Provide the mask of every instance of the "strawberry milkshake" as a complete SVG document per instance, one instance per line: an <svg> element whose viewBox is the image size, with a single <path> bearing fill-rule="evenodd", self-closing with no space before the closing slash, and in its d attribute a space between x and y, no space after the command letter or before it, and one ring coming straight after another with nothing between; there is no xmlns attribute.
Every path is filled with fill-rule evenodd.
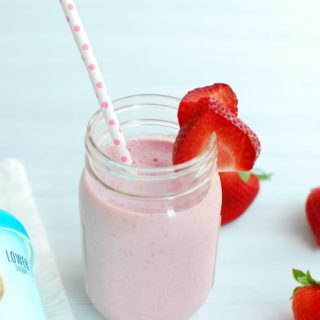
<svg viewBox="0 0 320 320"><path fill-rule="evenodd" d="M215 136L212 136L206 150L192 160L176 166L172 165L172 153L174 141L178 128L176 116L179 100L174 98L154 95L143 95L124 98L114 102L125 135L131 138L127 141L129 150L134 162L132 167L113 161L116 155L100 112L96 113L89 123L86 139L86 165L81 178L80 187L80 205L85 273L85 283L88 296L98 311L108 320L188 320L205 300L212 286L219 229L220 225L221 189L219 177L216 170L216 149Z"/></svg>

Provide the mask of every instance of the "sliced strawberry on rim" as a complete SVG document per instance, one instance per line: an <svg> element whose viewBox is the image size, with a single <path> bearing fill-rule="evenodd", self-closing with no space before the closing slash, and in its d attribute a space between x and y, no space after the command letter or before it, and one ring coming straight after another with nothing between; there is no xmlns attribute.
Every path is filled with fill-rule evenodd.
<svg viewBox="0 0 320 320"><path fill-rule="evenodd" d="M194 90L188 92L182 99L179 106L178 114L178 118L180 127L187 122L188 118L192 116L197 107L197 101L202 98L206 97L210 97L237 116L238 110L237 106L238 102L236 95L233 91L229 85L222 83L217 83L212 85L194 89Z"/></svg>
<svg viewBox="0 0 320 320"><path fill-rule="evenodd" d="M190 160L198 155L207 148L212 134L215 133L217 137L218 161L217 166L218 171L246 171L251 170L260 152L260 143L255 133L243 122L232 113L211 98L207 97L200 99L197 103L197 109L187 122L181 127L173 148L173 164L179 164Z"/></svg>

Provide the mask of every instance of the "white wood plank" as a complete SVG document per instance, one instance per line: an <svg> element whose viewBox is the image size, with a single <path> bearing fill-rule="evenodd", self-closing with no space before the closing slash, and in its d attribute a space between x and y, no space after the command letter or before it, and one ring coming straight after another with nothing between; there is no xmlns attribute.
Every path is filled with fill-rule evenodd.
<svg viewBox="0 0 320 320"><path fill-rule="evenodd" d="M158 2L144 0L130 1L76 0L113 97L150 92L181 96L191 88L215 82L229 82L239 96L240 116L257 131L261 139L263 150L257 166L274 173L272 181L263 184L259 197L242 218L221 230L221 234L215 286L205 305L194 318L198 320L221 319L237 319L256 320L273 319L288 320L292 318L289 298L294 284L290 274L292 266L311 270L317 275L320 257L304 217L304 200L311 187L320 185L319 159L320 115L319 109L320 41L319 1L313 0L307 2L279 0L259 1L242 0L210 1L165 0ZM101 319L89 303L83 289L77 196L78 182L83 160L83 137L87 120L97 107L90 85L58 3L54 1L42 2L10 0L2 3L0 13L0 157L14 156L22 159L26 165L55 253L65 286L78 319ZM272 282L265 274L271 274Z"/></svg>

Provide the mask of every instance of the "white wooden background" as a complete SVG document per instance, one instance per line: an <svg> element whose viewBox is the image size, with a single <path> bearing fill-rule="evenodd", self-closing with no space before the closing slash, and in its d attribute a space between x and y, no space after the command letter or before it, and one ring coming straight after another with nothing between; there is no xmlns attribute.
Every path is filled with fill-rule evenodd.
<svg viewBox="0 0 320 320"><path fill-rule="evenodd" d="M289 298L295 285L290 273L292 267L309 269L320 278L320 253L308 229L304 215L304 202L310 188L320 184L320 2L316 0L224 0L165 0L159 1L131 0L77 0L78 7L113 97L139 93L162 93L181 97L188 89L217 82L226 82L232 85L239 98L240 116L260 135L263 151L256 166L275 173L272 181L263 185L260 195L246 215L221 231L215 286L207 302L193 320L229 319L264 320L271 319L292 320ZM98 106L58 1L9 0L0 3L0 157L18 157L25 163L58 263L62 278L77 319L82 320L100 319L87 300L83 290L77 193L79 176L83 165L83 138L87 121Z"/></svg>

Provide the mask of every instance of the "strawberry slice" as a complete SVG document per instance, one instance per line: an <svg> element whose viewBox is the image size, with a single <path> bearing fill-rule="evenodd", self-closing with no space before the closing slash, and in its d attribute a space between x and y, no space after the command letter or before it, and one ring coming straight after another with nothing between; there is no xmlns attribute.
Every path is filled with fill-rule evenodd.
<svg viewBox="0 0 320 320"><path fill-rule="evenodd" d="M202 98L206 97L210 97L219 103L231 112L237 116L238 110L237 106L238 100L235 94L229 85L222 83L217 83L212 85L200 88L198 88L188 92L182 99L179 106L178 114L178 118L180 127L184 124L193 113L197 106L197 101Z"/></svg>
<svg viewBox="0 0 320 320"><path fill-rule="evenodd" d="M173 148L173 164L179 164L192 159L206 149L213 133L217 134L218 164L218 171L246 171L251 170L260 152L260 143L255 133L244 123L232 113L209 97L200 99L197 103L197 108L193 114L185 124L181 127Z"/></svg>

